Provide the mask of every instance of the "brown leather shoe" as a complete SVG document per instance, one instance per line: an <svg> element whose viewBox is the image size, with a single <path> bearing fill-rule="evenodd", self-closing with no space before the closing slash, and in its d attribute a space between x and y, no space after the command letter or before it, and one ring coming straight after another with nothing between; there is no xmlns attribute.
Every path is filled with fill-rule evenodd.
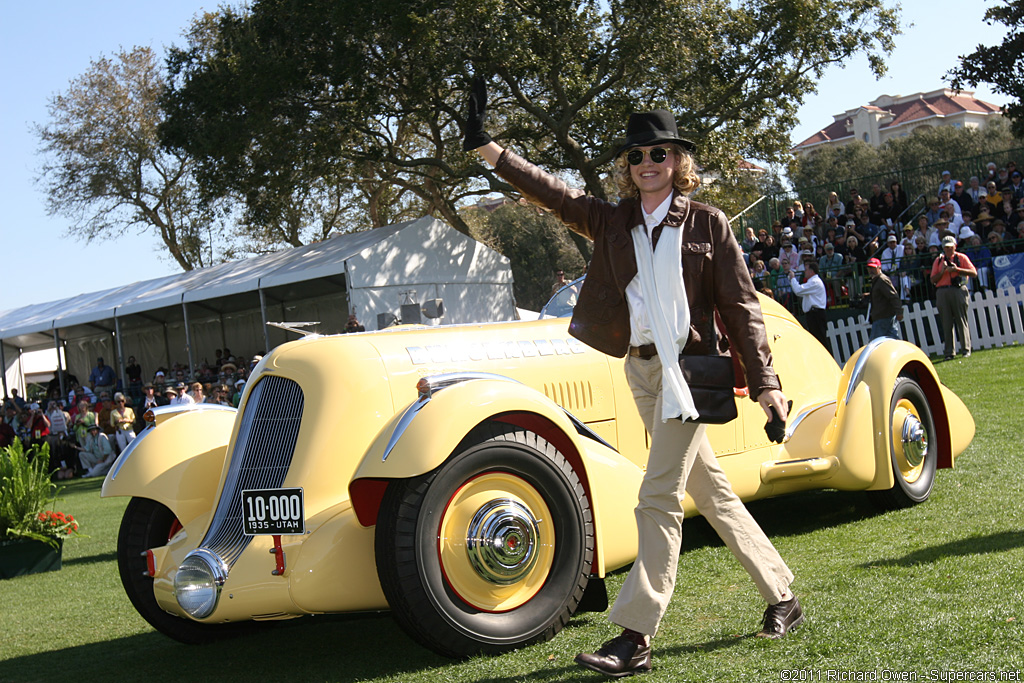
<svg viewBox="0 0 1024 683"><path fill-rule="evenodd" d="M758 637L781 638L802 623L804 618L800 604L795 596L789 600L773 605L769 605L764 614L762 630L757 635Z"/></svg>
<svg viewBox="0 0 1024 683"><path fill-rule="evenodd" d="M582 653L577 655L575 660L580 666L612 678L620 678L648 671L652 668L651 661L651 650L650 645L641 644L632 636L625 633L604 643L596 653Z"/></svg>

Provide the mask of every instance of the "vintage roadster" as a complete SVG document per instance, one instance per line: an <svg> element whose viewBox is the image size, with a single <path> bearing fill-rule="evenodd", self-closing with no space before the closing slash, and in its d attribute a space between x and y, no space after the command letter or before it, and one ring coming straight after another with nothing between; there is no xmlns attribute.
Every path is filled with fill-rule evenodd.
<svg viewBox="0 0 1024 683"><path fill-rule="evenodd" d="M313 614L390 609L403 628L426 647L450 656L503 651L554 636L578 610L606 607L603 576L635 559L634 507L649 445L618 360L591 350L568 335L566 316L535 321L456 326L397 328L379 332L303 338L272 350L254 370L238 410L164 410L154 427L120 456L103 484L103 496L130 496L119 534L118 559L122 583L133 605L157 630L183 642L203 642L268 621ZM761 300L777 371L793 407L783 443L767 440L761 408L737 389L738 420L708 429L712 443L737 493L746 501L820 487L864 492L895 508L921 502L930 495L937 469L951 467L974 436L974 421L961 400L940 383L928 358L916 346L896 340L873 340L842 367L774 301ZM572 290L565 289L561 304L571 303Z"/></svg>

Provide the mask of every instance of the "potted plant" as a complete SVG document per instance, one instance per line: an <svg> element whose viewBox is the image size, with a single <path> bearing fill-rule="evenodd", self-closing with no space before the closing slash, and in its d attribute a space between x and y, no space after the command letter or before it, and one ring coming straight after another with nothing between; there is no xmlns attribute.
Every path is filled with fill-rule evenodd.
<svg viewBox="0 0 1024 683"><path fill-rule="evenodd" d="M12 445L0 450L0 579L27 574L61 569L62 540L70 535L78 535L78 522L71 516L54 509L60 489L51 482L49 468L49 447L45 443L41 446L33 445L26 452L20 440L16 439Z"/></svg>

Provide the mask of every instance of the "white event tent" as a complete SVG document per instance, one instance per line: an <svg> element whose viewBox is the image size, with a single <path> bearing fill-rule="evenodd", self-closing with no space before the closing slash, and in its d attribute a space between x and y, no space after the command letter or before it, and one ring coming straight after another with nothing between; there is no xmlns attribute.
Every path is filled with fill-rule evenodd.
<svg viewBox="0 0 1024 683"><path fill-rule="evenodd" d="M7 311L0 313L0 363L4 368L4 392L15 386L25 395L20 359L22 353L49 348L62 352L66 369L85 383L99 355L123 377L127 357L134 356L141 365L144 379L151 378L156 368L179 362L194 368L214 357L214 350L228 348L242 362L295 336L267 322L318 322L311 330L325 334L343 332L351 312L370 330L377 328L378 316L401 318L402 305L442 299L444 312L439 322L447 324L509 320L516 316L510 264L505 257L436 219L425 217L415 221L334 236L317 243L211 267Z"/></svg>

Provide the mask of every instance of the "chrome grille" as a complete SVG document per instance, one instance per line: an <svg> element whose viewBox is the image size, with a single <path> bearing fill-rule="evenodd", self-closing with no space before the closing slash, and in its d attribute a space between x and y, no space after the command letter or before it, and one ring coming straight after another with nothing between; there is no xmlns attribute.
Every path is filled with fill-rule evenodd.
<svg viewBox="0 0 1024 683"><path fill-rule="evenodd" d="M304 399L301 388L294 381L269 375L260 380L253 389L247 401L233 452L230 457L229 471L211 525L199 547L211 549L231 567L246 547L252 538L243 534L241 495L242 490L277 488L282 486L292 460L301 422Z"/></svg>

